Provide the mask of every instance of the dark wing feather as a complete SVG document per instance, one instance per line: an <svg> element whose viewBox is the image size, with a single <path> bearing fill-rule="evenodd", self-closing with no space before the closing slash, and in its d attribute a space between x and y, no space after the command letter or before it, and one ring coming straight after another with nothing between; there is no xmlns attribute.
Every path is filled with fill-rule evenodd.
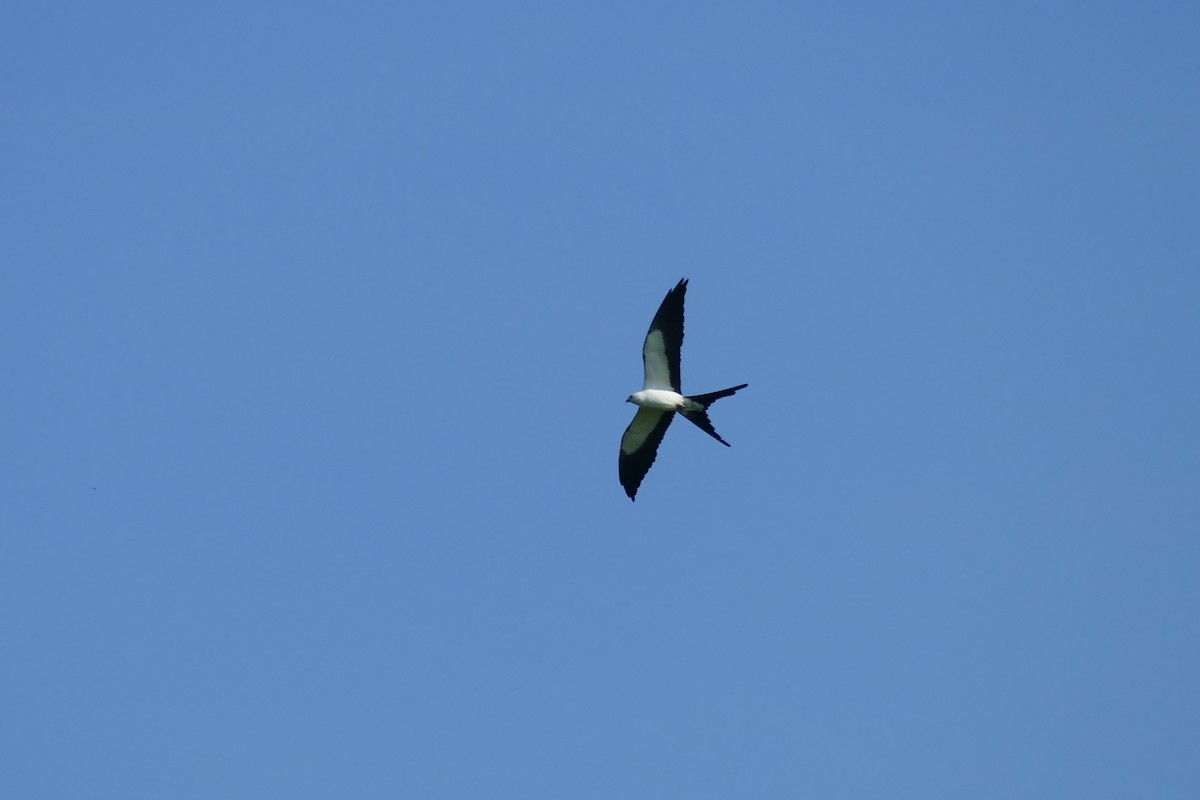
<svg viewBox="0 0 1200 800"><path fill-rule="evenodd" d="M645 388L669 388L657 384L664 356L670 390L681 392L680 359L684 333L684 302L688 280L683 278L664 298L649 328L643 349L645 377ZM661 346L657 337L651 336L657 331L661 336Z"/></svg>
<svg viewBox="0 0 1200 800"><path fill-rule="evenodd" d="M622 437L619 461L619 469L620 481L630 499L634 500L639 487L655 460L657 450L676 412L640 408Z"/></svg>

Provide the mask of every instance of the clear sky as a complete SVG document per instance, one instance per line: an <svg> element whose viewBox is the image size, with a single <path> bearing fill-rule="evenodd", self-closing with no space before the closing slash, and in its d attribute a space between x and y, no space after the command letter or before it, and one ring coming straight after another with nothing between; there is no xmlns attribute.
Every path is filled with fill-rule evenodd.
<svg viewBox="0 0 1200 800"><path fill-rule="evenodd" d="M0 773L6 798L146 798L1181 798L1200 796L1200 8L1194 3L77 3L9 4L0 14L0 432ZM684 391L751 385L712 410L729 450L682 421L673 426L634 504L617 483L617 443L634 410L624 399L641 387L641 339L664 293L689 277Z"/></svg>

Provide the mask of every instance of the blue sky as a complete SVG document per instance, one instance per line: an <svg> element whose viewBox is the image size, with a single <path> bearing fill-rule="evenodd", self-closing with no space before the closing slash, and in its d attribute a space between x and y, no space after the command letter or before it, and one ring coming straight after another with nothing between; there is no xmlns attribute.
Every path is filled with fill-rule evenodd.
<svg viewBox="0 0 1200 800"><path fill-rule="evenodd" d="M12 798L730 798L1193 798L1200 795L1200 375L1200 13L1191 3L815 4L756 3L66 4L12 6L1 12L0 339L5 367L0 468L0 772ZM690 278L682 377L687 392L751 384L712 413L730 449L677 424L633 505L617 483L617 446L641 383L640 342L659 301L681 276Z"/></svg>

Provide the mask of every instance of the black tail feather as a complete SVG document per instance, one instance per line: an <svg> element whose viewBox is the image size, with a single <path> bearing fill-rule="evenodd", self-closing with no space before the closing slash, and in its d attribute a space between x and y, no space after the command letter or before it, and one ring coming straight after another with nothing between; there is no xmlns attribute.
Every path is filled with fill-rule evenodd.
<svg viewBox="0 0 1200 800"><path fill-rule="evenodd" d="M705 411L681 411L680 414L708 434L726 446L730 446L715 430Z"/></svg>
<svg viewBox="0 0 1200 800"><path fill-rule="evenodd" d="M710 393L694 396L690 396L686 399L700 403L704 406L704 410L694 411L680 411L681 415L690 421L702 430L726 446L731 446L715 430L707 414L707 410L715 401L732 395L741 389L745 388L748 384L736 386Z"/></svg>
<svg viewBox="0 0 1200 800"><path fill-rule="evenodd" d="M725 389L710 393L694 396L689 396L687 399L701 403L706 409L713 404L716 400L733 395L738 391L748 386L748 384L741 384L741 385Z"/></svg>

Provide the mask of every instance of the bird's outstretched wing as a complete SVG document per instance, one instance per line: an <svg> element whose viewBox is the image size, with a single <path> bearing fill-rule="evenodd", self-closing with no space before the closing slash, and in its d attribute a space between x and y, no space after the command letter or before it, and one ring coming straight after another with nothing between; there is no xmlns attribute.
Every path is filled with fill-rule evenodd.
<svg viewBox="0 0 1200 800"><path fill-rule="evenodd" d="M653 409L639 408L635 416L622 437L619 462L620 481L630 499L634 500L639 487L655 460L657 450L676 412Z"/></svg>
<svg viewBox="0 0 1200 800"><path fill-rule="evenodd" d="M688 281L684 278L666 295L651 324L643 345L644 377L644 389L670 390L681 393L680 364L680 354L684 333L684 301Z"/></svg>

